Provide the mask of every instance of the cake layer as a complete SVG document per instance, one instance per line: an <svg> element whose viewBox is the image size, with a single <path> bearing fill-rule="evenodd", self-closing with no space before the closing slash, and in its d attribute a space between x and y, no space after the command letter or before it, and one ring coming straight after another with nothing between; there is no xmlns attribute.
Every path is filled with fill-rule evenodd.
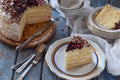
<svg viewBox="0 0 120 80"><path fill-rule="evenodd" d="M6 20L4 16L1 15L1 25L3 26L0 26L0 29L3 35L6 37L16 41L20 41L22 36L23 32L24 29L26 24L30 24L42 22L50 20L51 16L51 7L49 6L39 6L41 7L36 7L28 8L24 13L21 18L20 22L18 23L10 23Z"/></svg>
<svg viewBox="0 0 120 80"><path fill-rule="evenodd" d="M28 24L31 24L40 22L49 21L51 17L51 12L52 14L51 9L51 7L49 6L43 6L39 7L36 7L28 8L25 13L26 15L26 21L27 19L26 23Z"/></svg>
<svg viewBox="0 0 120 80"><path fill-rule="evenodd" d="M94 48L90 46L91 47L84 47L80 49L76 49L69 51L65 53L65 59L66 63L65 61L65 67L66 69L70 69L76 67L80 67L85 65L89 63L92 63L93 61L92 57L91 50L94 50Z"/></svg>
<svg viewBox="0 0 120 80"><path fill-rule="evenodd" d="M2 7L0 11L0 22L1 20L0 26L1 24L0 29L1 31L4 36L15 41L20 41L22 37L24 28L25 28L26 24L32 24L42 22L49 21L51 17L51 12L52 12L51 8L47 2L46 0L22 0L24 1L20 0L3 0L5 1L0 1L2 3Z"/></svg>
<svg viewBox="0 0 120 80"><path fill-rule="evenodd" d="M116 8L109 6L111 5L106 5L98 14L95 19L96 22L104 27L104 28L109 29L114 29L116 25L114 25L120 21L120 10L114 9Z"/></svg>
<svg viewBox="0 0 120 80"><path fill-rule="evenodd" d="M21 40L20 41L16 41L9 39L3 35L2 35L0 31L0 39L1 41L6 43L10 45L15 47L16 46L22 43L27 39L33 34L37 32L38 30L42 29L42 27L46 25L47 23L48 25L48 20L47 22L43 22L32 24L27 24L23 32L23 35ZM29 48L34 47L39 43L43 43L50 39L53 35L55 31L55 25L52 21L51 23L47 29L43 32L41 33L43 34L38 35L40 36L34 37L34 38L29 44L25 46L25 48Z"/></svg>

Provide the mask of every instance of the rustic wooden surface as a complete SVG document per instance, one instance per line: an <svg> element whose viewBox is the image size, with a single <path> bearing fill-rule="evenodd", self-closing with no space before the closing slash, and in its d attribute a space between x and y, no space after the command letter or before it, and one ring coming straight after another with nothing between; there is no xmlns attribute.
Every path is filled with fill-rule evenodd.
<svg viewBox="0 0 120 80"><path fill-rule="evenodd" d="M14 49L7 45L1 42L0 43L0 80L11 80L12 78L13 73L11 69L10 68L14 63L16 55L15 51L14 50Z"/></svg>
<svg viewBox="0 0 120 80"><path fill-rule="evenodd" d="M22 60L29 56L30 55L35 53L35 48L23 50L18 54L14 51L14 48L4 43L0 42L0 80L17 80L17 79L20 74L18 74L15 72L11 70L11 66L16 63L17 63ZM65 80L58 77L53 73L50 71L46 63L45 62L44 57L39 63L38 65L33 67L28 73L24 80ZM56 29L56 31L54 35L49 41L45 43L47 45L47 49L44 51L46 52L50 44L51 44L55 41L62 38L66 37L70 35L71 30L67 27L65 25L66 20L62 18L60 14L53 9L53 14L52 14L55 19ZM120 7L120 0L92 0L91 6L92 5L94 7L104 6L105 4L109 3L114 6L119 7ZM120 80L120 78L117 77L119 76L113 76L106 71L106 70L105 68L104 72L103 72L97 77L91 80Z"/></svg>

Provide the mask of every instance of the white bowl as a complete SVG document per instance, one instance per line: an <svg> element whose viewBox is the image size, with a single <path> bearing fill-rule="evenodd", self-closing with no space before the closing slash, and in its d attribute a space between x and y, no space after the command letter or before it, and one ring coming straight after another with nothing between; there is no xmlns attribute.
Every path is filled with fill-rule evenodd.
<svg viewBox="0 0 120 80"><path fill-rule="evenodd" d="M79 8L82 4L83 0L57 0L58 4L60 8L66 10L75 9Z"/></svg>
<svg viewBox="0 0 120 80"><path fill-rule="evenodd" d="M79 12L84 5L84 2L82 2L81 6L77 7L79 8L71 9L64 9L60 8L60 10L61 10L68 13Z"/></svg>
<svg viewBox="0 0 120 80"><path fill-rule="evenodd" d="M90 30L90 31L100 37L102 37L108 39L113 39L120 38L120 29L114 30L104 29L103 26L102 26L95 22L95 19L94 21L96 14L104 7L100 7L96 8L88 17L87 24L87 26ZM120 10L119 8L115 8L117 9L119 9ZM116 7L112 7L114 8Z"/></svg>

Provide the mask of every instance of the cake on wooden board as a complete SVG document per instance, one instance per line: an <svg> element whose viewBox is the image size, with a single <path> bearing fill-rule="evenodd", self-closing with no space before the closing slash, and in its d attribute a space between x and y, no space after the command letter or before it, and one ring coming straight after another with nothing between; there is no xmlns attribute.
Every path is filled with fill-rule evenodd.
<svg viewBox="0 0 120 80"><path fill-rule="evenodd" d="M50 6L49 6L47 1L43 0L1 0L0 3L1 1L2 5L0 9L1 9L0 12L0 19L1 25L0 23L0 28L2 35L4 35L6 37L15 41L20 41L22 37L24 29L25 29L26 24L32 24L46 21L50 20L51 16L51 11L52 11Z"/></svg>
<svg viewBox="0 0 120 80"><path fill-rule="evenodd" d="M75 68L76 67L80 67L93 62L92 53L91 55L91 50L96 50L90 45L91 44L87 42L89 41L85 41L87 40L80 38L82 37L76 36L75 35L67 47L65 55L65 68L68 69Z"/></svg>
<svg viewBox="0 0 120 80"><path fill-rule="evenodd" d="M116 9L116 8L109 5L105 5L107 6L104 6L102 10L98 13L95 19L96 22L104 27L104 28L109 29L120 29L120 10Z"/></svg>

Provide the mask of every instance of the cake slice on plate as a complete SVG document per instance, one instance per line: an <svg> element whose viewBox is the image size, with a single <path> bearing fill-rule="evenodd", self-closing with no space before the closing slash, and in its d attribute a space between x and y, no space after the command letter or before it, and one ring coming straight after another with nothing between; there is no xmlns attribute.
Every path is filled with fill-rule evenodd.
<svg viewBox="0 0 120 80"><path fill-rule="evenodd" d="M93 62L91 51L91 50L95 50L90 44L89 42L84 39L82 39L82 38L78 36L74 36L71 41L67 47L65 55L65 68L68 69L75 68L76 67L80 67Z"/></svg>
<svg viewBox="0 0 120 80"><path fill-rule="evenodd" d="M98 14L95 19L95 21L99 24L103 26L103 28L110 29L118 29L119 28L120 30L119 24L120 26L120 10L118 10L118 9L113 7L109 5L107 5L104 7L103 8Z"/></svg>

